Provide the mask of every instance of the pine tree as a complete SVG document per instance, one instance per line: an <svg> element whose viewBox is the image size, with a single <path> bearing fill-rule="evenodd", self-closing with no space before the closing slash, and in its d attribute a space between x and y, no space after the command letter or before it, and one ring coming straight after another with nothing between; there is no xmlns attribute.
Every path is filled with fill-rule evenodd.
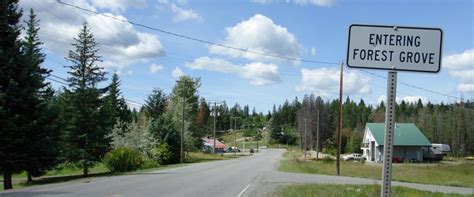
<svg viewBox="0 0 474 197"><path fill-rule="evenodd" d="M32 91L30 106L32 121L32 126L27 132L25 140L28 151L26 152L28 160L24 169L28 172L28 182L32 182L32 176L39 176L43 174L57 163L59 131L54 123L58 118L57 113L58 107L52 101L54 91L48 86L49 84L44 81L51 71L41 67L40 64L44 62L45 57L40 48L42 44L39 40L38 36L39 28L39 22L31 8L29 15L29 19L25 21L27 26L26 31L26 37L23 43L24 59L24 63L29 69L31 74L30 85Z"/></svg>
<svg viewBox="0 0 474 197"><path fill-rule="evenodd" d="M68 99L71 107L69 115L69 126L66 130L65 141L66 156L70 162L78 162L83 169L84 176L88 176L88 169L94 165L105 153L109 145L109 141L106 137L108 133L107 125L104 116L103 104L100 98L101 91L97 87L98 83L105 80L105 72L102 67L95 63L102 61L98 55L98 44L95 40L87 23L84 22L79 34L78 38L74 38L73 49L69 51L67 60L71 62L72 66L66 66L71 70L67 73L71 75L68 79L70 90L66 91L69 94Z"/></svg>
<svg viewBox="0 0 474 197"><path fill-rule="evenodd" d="M161 89L155 88L149 96L145 102L145 104L144 108L147 113L148 117L152 118L156 120L157 119L165 112L165 108L167 107L167 97L165 93Z"/></svg>
<svg viewBox="0 0 474 197"><path fill-rule="evenodd" d="M22 11L18 9L18 0L4 0L0 2L0 126L0 169L3 173L3 184L5 190L12 189L11 177L12 173L20 170L26 159L24 152L24 141L22 140L25 136L29 120L26 115L28 111L27 106L24 105L25 101L25 97L29 97L29 90L25 88L28 86L28 74L24 66L21 61L21 43L19 39L20 31L19 20L22 15Z"/></svg>
<svg viewBox="0 0 474 197"><path fill-rule="evenodd" d="M108 87L108 94L105 100L106 107L108 111L108 113L110 128L112 128L114 124L118 121L126 122L130 122L132 118L132 116L131 112L128 108L125 100L121 95L120 86L120 82L119 77L117 73L113 73L112 78L111 84Z"/></svg>

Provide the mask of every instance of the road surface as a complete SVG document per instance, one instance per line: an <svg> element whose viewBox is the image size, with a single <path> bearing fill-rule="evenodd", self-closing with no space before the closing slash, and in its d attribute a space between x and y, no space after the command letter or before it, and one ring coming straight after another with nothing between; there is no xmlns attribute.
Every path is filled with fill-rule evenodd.
<svg viewBox="0 0 474 197"><path fill-rule="evenodd" d="M166 170L128 175L97 178L88 181L50 185L34 188L30 188L6 192L0 192L0 196L10 197L31 196L38 197L49 196L53 197L86 196L109 196L113 197L132 196L171 196L175 197L186 196L204 196L208 197L215 196L247 196L250 189L255 188L251 186L260 176L271 171L274 171L282 157L284 150L271 149L267 149L251 156L243 157L236 159L194 164L187 166Z"/></svg>
<svg viewBox="0 0 474 197"><path fill-rule="evenodd" d="M294 173L278 172L276 168L284 153L284 149L263 149L260 153L236 159L194 164L173 169L119 176L96 178L86 181L48 185L4 192L0 192L0 197L16 197L31 196L38 197L49 196L53 197L88 196L101 196L120 197L131 196L135 197L144 196L166 196L178 197L185 196L228 197L254 197L271 196L273 191L284 185L291 184L376 184L380 185L380 181L370 179L350 177ZM447 193L474 194L474 188L468 188L397 182L393 181L392 185L408 187L421 190Z"/></svg>

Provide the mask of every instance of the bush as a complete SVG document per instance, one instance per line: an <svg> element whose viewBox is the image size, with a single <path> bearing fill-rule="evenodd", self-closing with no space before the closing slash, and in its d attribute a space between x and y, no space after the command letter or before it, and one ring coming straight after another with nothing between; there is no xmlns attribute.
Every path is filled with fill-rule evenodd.
<svg viewBox="0 0 474 197"><path fill-rule="evenodd" d="M109 152L104 156L103 161L106 167L112 172L124 172L133 171L138 169L143 165L144 161L143 157L139 150L128 147L120 147L116 149Z"/></svg>
<svg viewBox="0 0 474 197"><path fill-rule="evenodd" d="M156 158L157 163L160 165L165 165L170 163L171 156L172 152L169 149L169 147L167 143L162 143L158 146L153 148L152 153L154 158Z"/></svg>
<svg viewBox="0 0 474 197"><path fill-rule="evenodd" d="M323 157L322 161L324 162L322 163L333 163L334 159L333 161L332 157L328 156L324 156L326 157Z"/></svg>

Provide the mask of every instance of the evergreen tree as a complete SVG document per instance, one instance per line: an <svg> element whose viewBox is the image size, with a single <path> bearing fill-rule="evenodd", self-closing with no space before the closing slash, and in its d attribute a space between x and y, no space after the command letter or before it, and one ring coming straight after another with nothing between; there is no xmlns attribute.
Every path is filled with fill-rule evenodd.
<svg viewBox="0 0 474 197"><path fill-rule="evenodd" d="M31 119L28 118L29 106L25 104L30 94L30 89L27 89L29 76L29 71L21 61L21 43L19 39L20 31L19 20L22 15L22 11L18 9L18 0L5 0L0 2L0 126L0 164L0 169L3 173L3 184L5 190L12 189L12 184L11 179L12 173L22 170L22 164L24 164L26 159L25 154L25 148L23 139L29 126L28 123Z"/></svg>
<svg viewBox="0 0 474 197"><path fill-rule="evenodd" d="M120 82L119 77L117 73L113 73L112 78L111 84L108 87L108 94L105 100L106 109L108 110L108 115L111 128L114 126L117 121L128 122L130 122L132 118L131 112L128 108L125 100L121 95L120 86Z"/></svg>
<svg viewBox="0 0 474 197"><path fill-rule="evenodd" d="M157 119L164 113L167 106L167 98L165 94L162 89L155 88L149 96L145 102L145 104L144 108L149 118Z"/></svg>
<svg viewBox="0 0 474 197"><path fill-rule="evenodd" d="M39 40L38 36L39 28L39 22L31 8L29 15L29 19L25 21L27 26L26 31L26 37L23 42L24 59L24 63L29 69L31 74L30 85L32 92L30 105L32 126L27 132L25 143L28 150L26 153L28 160L24 169L28 172L28 182L32 182L32 176L39 176L45 173L49 169L53 167L57 164L58 150L59 131L55 124L57 119L58 107L52 100L54 92L44 81L51 71L43 68L39 65L44 61L45 57L40 48L42 44Z"/></svg>
<svg viewBox="0 0 474 197"><path fill-rule="evenodd" d="M179 80L173 88L172 92L170 96L170 111L172 114L172 118L175 125L176 130L181 132L183 126L182 122L183 114L183 104L184 106L184 126L185 130L184 135L189 139L184 139L184 142L189 142L183 146L190 148L184 150L190 150L190 149L198 148L202 145L201 136L200 132L196 132L196 128L195 121L199 104L198 101L199 96L197 95L197 91L200 86L200 78L193 78L186 76L181 76Z"/></svg>
<svg viewBox="0 0 474 197"><path fill-rule="evenodd" d="M103 106L103 102L100 98L101 92L97 87L98 83L105 80L105 72L103 68L95 63L102 61L98 55L98 43L96 42L92 33L86 22L84 22L80 31L78 38L74 38L73 49L69 51L68 57L66 59L73 64L66 67L70 69L68 73L71 75L68 79L70 90L67 89L69 105L71 107L68 119L69 123L65 133L66 157L71 162L77 162L83 169L83 176L88 176L88 169L101 159L107 150L109 145L109 139L106 138L109 130L105 115L106 114Z"/></svg>

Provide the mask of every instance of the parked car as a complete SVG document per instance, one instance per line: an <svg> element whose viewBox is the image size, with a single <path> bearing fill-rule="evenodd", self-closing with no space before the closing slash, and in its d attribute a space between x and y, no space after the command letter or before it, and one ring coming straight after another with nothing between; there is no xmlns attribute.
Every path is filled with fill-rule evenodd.
<svg viewBox="0 0 474 197"><path fill-rule="evenodd" d="M227 152L231 152L232 153L237 152L241 152L241 150L237 147L228 147L228 148Z"/></svg>
<svg viewBox="0 0 474 197"><path fill-rule="evenodd" d="M347 161L350 160L359 160L363 159L361 154L357 153L353 153L348 155L343 156L343 159Z"/></svg>

